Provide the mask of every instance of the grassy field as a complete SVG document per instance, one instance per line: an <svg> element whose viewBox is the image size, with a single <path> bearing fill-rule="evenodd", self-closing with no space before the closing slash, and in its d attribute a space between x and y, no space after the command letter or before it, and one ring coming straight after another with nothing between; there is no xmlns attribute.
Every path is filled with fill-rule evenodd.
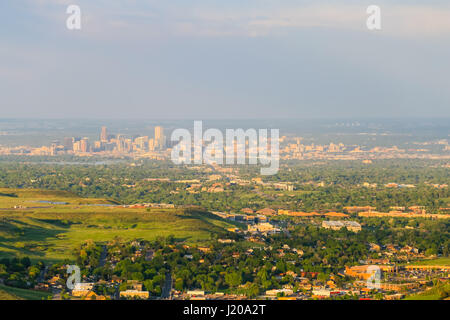
<svg viewBox="0 0 450 320"><path fill-rule="evenodd" d="M139 239L152 240L160 236L167 236L172 235L176 238L191 243L210 239L212 233L222 232L234 225L209 213L190 211L179 209L132 209L117 207L94 206L91 204L107 204L112 202L104 199L86 199L80 198L68 192L12 189L0 189L0 257L28 256L33 260L56 261L73 258L73 250L86 240L92 240L98 242L105 242L119 237L125 240ZM42 203L38 201L46 201L56 203L64 202L68 204L60 204ZM13 206L19 206L16 210Z"/></svg>
<svg viewBox="0 0 450 320"><path fill-rule="evenodd" d="M445 284L437 286L425 292L418 294L406 297L405 300L438 300L442 299L440 293L443 289L448 292L450 292L450 283ZM446 257L441 257L443 258L438 258L429 260L425 260L416 262L412 265L431 265L450 266L450 258Z"/></svg>
<svg viewBox="0 0 450 320"><path fill-rule="evenodd" d="M448 257L441 257L443 258L438 258L429 260L425 260L417 262L414 262L413 265L435 265L446 266L450 266L450 258Z"/></svg>
<svg viewBox="0 0 450 320"><path fill-rule="evenodd" d="M448 292L450 292L450 283L448 283L443 285L439 285L425 292L416 295L412 295L405 298L405 300L441 300L442 298L440 294L440 291L444 290Z"/></svg>
<svg viewBox="0 0 450 320"><path fill-rule="evenodd" d="M40 190L36 189L16 189L0 188L0 209L6 209L11 208L17 205L21 205L29 207L41 206L45 206L45 203L40 203L37 201L66 202L74 205L91 204L114 204L114 202L110 200L90 198L81 198L71 192L65 191Z"/></svg>
<svg viewBox="0 0 450 320"><path fill-rule="evenodd" d="M22 299L5 291L0 289L0 300L22 300Z"/></svg>
<svg viewBox="0 0 450 320"><path fill-rule="evenodd" d="M9 287L9 286L0 285L0 300L40 300L47 299L50 294L48 293L39 291L22 289L18 288Z"/></svg>

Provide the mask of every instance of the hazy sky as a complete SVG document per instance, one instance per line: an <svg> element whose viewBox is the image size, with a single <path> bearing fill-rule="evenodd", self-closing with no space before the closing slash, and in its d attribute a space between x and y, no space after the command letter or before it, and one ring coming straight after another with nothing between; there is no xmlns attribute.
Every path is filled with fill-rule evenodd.
<svg viewBox="0 0 450 320"><path fill-rule="evenodd" d="M391 117L411 116L416 117L450 116L450 1L386 1L216 0L0 0L0 117L81 118L232 118ZM371 4L380 5L382 12L382 31L369 31L366 27L366 7ZM82 30L72 32L66 28L66 9L69 4L78 4L82 11Z"/></svg>

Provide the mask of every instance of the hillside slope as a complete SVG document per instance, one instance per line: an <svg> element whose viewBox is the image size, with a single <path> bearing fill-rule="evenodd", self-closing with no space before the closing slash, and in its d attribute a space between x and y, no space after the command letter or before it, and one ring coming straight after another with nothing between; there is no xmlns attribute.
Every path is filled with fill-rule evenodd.
<svg viewBox="0 0 450 320"><path fill-rule="evenodd" d="M164 237L172 235L177 239L186 241L191 243L210 239L212 234L223 234L234 225L209 213L200 211L179 209L130 209L108 204L108 200L102 199L88 199L80 198L70 193L54 191L24 190L0 189L0 253L0 257L27 256L33 259L38 259L56 261L72 257L73 250L86 240L92 240L98 242L105 242L119 237L125 240L139 239L152 240L160 236Z"/></svg>

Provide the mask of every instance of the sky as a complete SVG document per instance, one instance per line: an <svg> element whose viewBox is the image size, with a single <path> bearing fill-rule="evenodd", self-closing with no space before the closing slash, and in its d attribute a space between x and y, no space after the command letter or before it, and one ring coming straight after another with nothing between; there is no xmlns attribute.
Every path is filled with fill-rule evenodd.
<svg viewBox="0 0 450 320"><path fill-rule="evenodd" d="M0 118L182 119L335 118L450 117L450 1L411 1L353 0L332 1L272 0L1 0L0 8ZM81 8L81 30L68 30L66 9L73 3ZM381 9L381 30L367 30L368 5L378 5Z"/></svg>

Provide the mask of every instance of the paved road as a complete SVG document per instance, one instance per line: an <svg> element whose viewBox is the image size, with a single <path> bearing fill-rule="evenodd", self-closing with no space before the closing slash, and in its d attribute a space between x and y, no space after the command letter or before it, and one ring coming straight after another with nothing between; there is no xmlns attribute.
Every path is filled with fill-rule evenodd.
<svg viewBox="0 0 450 320"><path fill-rule="evenodd" d="M103 247L103 250L101 254L99 263L99 267L103 267L105 265L107 256L107 247L105 244Z"/></svg>
<svg viewBox="0 0 450 320"><path fill-rule="evenodd" d="M45 266L43 270L42 269L37 279L37 282L40 283L44 282L45 278L45 276L48 270L48 266Z"/></svg>
<svg viewBox="0 0 450 320"><path fill-rule="evenodd" d="M172 275L169 273L167 273L165 277L165 281L164 285L162 289L161 299L170 299L172 288Z"/></svg>
<svg viewBox="0 0 450 320"><path fill-rule="evenodd" d="M54 289L56 290L52 290L52 295L53 293L52 300L62 300L61 291L60 289Z"/></svg>

